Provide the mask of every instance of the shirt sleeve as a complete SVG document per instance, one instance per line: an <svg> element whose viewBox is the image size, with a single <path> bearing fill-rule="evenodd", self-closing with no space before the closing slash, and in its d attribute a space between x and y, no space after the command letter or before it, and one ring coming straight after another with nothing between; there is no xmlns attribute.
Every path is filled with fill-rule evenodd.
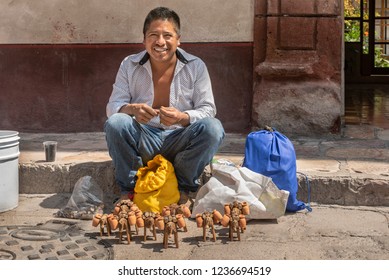
<svg viewBox="0 0 389 280"><path fill-rule="evenodd" d="M184 111L189 115L190 119L190 123L192 123L203 118L208 117L215 117L216 113L216 108L212 88L210 77L207 68L205 64L202 60L199 60L198 66L196 70L196 78L194 86L193 103L193 109Z"/></svg>
<svg viewBox="0 0 389 280"><path fill-rule="evenodd" d="M126 63L126 58L121 64L118 71L115 81L112 92L106 107L106 113L108 118L119 111L121 107L131 102L131 96L129 90L129 83L128 79Z"/></svg>

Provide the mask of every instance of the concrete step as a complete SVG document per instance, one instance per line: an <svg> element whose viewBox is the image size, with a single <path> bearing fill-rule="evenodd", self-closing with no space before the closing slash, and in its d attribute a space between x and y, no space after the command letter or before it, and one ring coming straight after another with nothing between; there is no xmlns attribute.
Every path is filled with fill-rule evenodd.
<svg viewBox="0 0 389 280"><path fill-rule="evenodd" d="M312 202L323 204L332 204L358 206L389 206L389 132L360 126L349 128L346 134L341 137L330 136L324 139L308 138L301 138L291 139L296 150L299 187L298 198L307 202L310 188L310 198ZM114 169L106 147L104 133L47 134L21 133L19 165L19 193L27 194L71 193L77 181L84 176L92 176L104 192L118 193L118 189L115 183ZM227 159L238 165L243 162L246 135L236 134L227 134L226 138L216 157ZM49 140L58 141L57 157L55 162L46 162L42 143ZM357 134L358 138L352 136Z"/></svg>

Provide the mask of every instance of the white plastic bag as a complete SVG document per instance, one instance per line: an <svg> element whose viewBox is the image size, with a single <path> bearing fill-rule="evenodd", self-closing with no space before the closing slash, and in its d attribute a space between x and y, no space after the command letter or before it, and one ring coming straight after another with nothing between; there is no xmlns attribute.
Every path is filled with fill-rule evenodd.
<svg viewBox="0 0 389 280"><path fill-rule="evenodd" d="M224 204L235 201L246 201L250 207L250 214L245 218L250 219L275 219L284 215L289 194L289 191L280 190L273 182L271 178L252 171L247 168L233 166L213 164L212 176L209 181L198 190L192 212L192 219L196 214L215 209L222 213L224 212Z"/></svg>

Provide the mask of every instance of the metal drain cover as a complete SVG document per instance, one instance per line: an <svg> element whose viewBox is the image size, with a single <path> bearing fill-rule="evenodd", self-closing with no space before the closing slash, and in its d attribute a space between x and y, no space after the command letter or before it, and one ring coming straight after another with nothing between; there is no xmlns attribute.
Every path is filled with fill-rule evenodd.
<svg viewBox="0 0 389 280"><path fill-rule="evenodd" d="M48 260L82 260L93 259L100 260L113 259L113 254L111 246L105 242L96 235L86 234L82 229L78 228L76 223L57 220L52 220L43 225L31 226L0 226L0 260L35 260L39 259Z"/></svg>

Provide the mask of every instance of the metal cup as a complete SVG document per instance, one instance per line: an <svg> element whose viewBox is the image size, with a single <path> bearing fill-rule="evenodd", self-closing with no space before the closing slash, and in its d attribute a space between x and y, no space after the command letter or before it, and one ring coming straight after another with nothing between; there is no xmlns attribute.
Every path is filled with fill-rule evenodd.
<svg viewBox="0 0 389 280"><path fill-rule="evenodd" d="M45 154L46 163L47 162L54 162L56 158L57 144L57 142L55 141L47 141L43 142L43 143Z"/></svg>

